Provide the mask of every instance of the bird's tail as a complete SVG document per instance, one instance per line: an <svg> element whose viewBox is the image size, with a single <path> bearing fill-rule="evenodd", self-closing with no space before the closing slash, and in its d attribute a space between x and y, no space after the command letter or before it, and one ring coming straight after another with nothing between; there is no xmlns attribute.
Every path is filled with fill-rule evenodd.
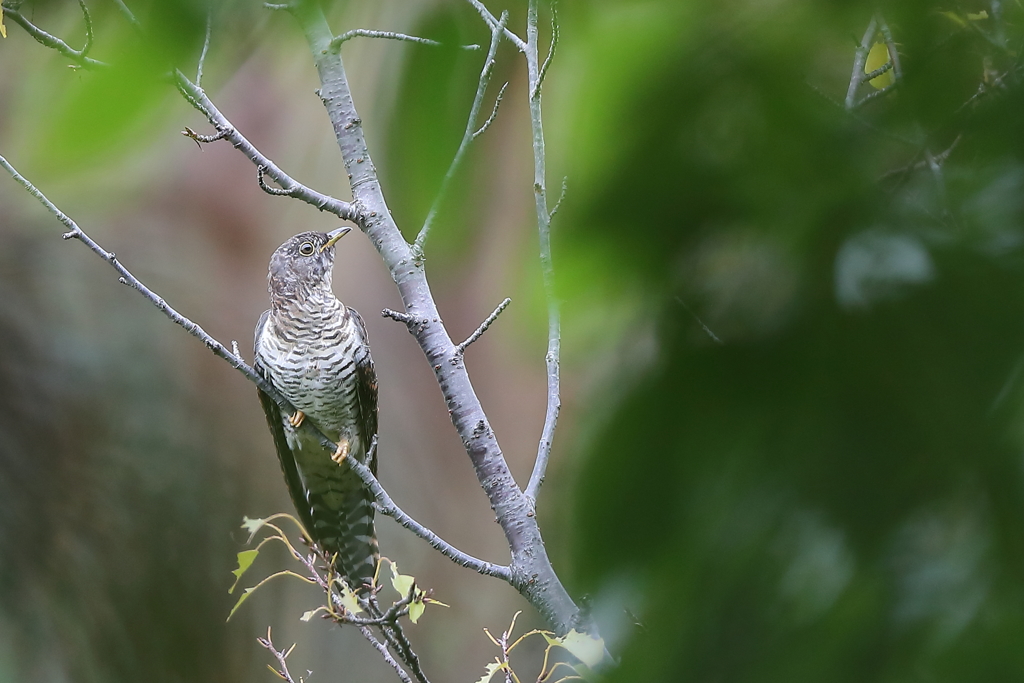
<svg viewBox="0 0 1024 683"><path fill-rule="evenodd" d="M372 583L379 558L379 548L375 532L372 499L357 477L345 477L342 482L335 480L331 492L323 496L311 495L309 500L314 528L309 530L328 556L334 556L334 569L345 578L353 590L359 591ZM340 483L342 490L337 490Z"/></svg>

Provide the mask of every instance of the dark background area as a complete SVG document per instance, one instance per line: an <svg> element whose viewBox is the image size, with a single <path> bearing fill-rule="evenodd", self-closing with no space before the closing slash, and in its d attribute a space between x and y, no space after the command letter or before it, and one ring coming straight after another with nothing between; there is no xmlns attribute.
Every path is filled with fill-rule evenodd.
<svg viewBox="0 0 1024 683"><path fill-rule="evenodd" d="M902 59L898 89L851 112L842 108L857 46L877 6L869 3L565 1L558 6L562 38L544 90L550 190L570 188L553 226L558 294L564 305L564 413L538 513L557 571L594 617L621 666L607 675L615 681L1024 681L1024 223L1024 92L1020 83L1024 11L1016 2L906 3L881 7ZM253 387L132 292L80 245L59 240L61 227L11 180L0 182L0 680L270 680L269 657L253 640L272 624L278 646L298 641L292 669L338 680L391 680L393 676L355 632L297 620L319 597L298 585L270 586L225 624L242 515L264 516L289 507ZM253 325L266 304L265 265L274 248L293 233L338 225L308 206L260 192L250 163L224 143L199 148L178 131L208 126L158 75L168 62L194 72L208 8L201 3L131 3L152 35L141 42L107 2L95 2L95 56L118 65L110 75L77 70L8 21L8 38L0 41L0 152L138 276L222 341L237 339L247 358ZM523 59L504 43L488 97L510 81L498 120L474 145L444 202L427 249L428 276L452 336L465 338L505 295L514 302L466 359L516 478L527 481L543 419L545 318L531 196L532 168ZM483 54L456 47L489 37L470 6L456 2L352 2L328 8L335 33L355 28L398 30L441 40L442 48L361 39L345 43L343 56L390 207L407 237L416 235L462 134ZM369 242L353 234L339 255L334 289L366 317L381 384L381 480L404 509L468 552L503 563L508 554L421 354L405 330L376 313L401 302ZM344 174L304 42L289 18L248 2L217 3L204 85L215 102L254 143L302 182L344 198ZM461 570L386 520L379 524L382 550L453 607L430 610L411 634L434 680L475 680L497 653L479 629L499 632L521 608L520 630L542 625L510 588ZM77 47L85 34L77 4L25 2L21 11ZM535 644L516 667L530 681L539 651ZM516 2L509 25L523 35L525 3ZM260 558L265 574L282 567L284 558Z"/></svg>

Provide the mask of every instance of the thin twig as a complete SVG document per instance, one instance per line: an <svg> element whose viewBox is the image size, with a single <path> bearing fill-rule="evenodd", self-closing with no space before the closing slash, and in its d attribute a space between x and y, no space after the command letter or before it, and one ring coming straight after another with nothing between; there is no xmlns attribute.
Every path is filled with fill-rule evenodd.
<svg viewBox="0 0 1024 683"><path fill-rule="evenodd" d="M502 32L508 20L508 12L503 12L500 21L491 29L491 38L486 58L478 79L478 85L462 139L429 210L425 220L414 242L414 252L421 256L433 222L455 174L471 142L490 125L490 118L479 131L475 134L477 121L485 92L492 76L497 48L502 36ZM496 102L492 117L496 114L498 102ZM499 102L504 91L503 87L497 101Z"/></svg>
<svg viewBox="0 0 1024 683"><path fill-rule="evenodd" d="M485 132L491 125L494 121L496 117L505 92L509 84L507 81L501 87L496 97L491 113L485 122L473 133L472 138L474 140Z"/></svg>
<svg viewBox="0 0 1024 683"><path fill-rule="evenodd" d="M396 40L432 46L442 46L440 42L433 40L390 31L384 31L361 29L355 29L346 32L334 38L330 44L331 49L337 50L345 42L356 37L365 37ZM460 45L459 48L467 50L477 50L481 47L475 43L468 45Z"/></svg>
<svg viewBox="0 0 1024 683"><path fill-rule="evenodd" d="M559 28L557 16L557 0L552 0L551 7L551 24L552 36L549 45L548 53L542 66L535 86L532 92L532 97L538 97L542 85L550 64L554 56L559 37Z"/></svg>
<svg viewBox="0 0 1024 683"><path fill-rule="evenodd" d="M293 193L293 189L287 188L273 188L266 184L264 177L266 171L266 167L260 164L257 168L257 175L258 183L261 189L268 194L278 196L291 196Z"/></svg>
<svg viewBox="0 0 1024 683"><path fill-rule="evenodd" d="M877 77L886 73L894 68L894 63L890 60L874 71L864 74L861 79L861 83L867 83Z"/></svg>
<svg viewBox="0 0 1024 683"><path fill-rule="evenodd" d="M44 46L55 50L79 66L84 68L107 67L107 63L89 57L85 54L91 46L91 36L92 30L91 17L86 21L87 38L85 47L81 50L76 50L59 38L39 28L17 10L4 5L2 13L23 28L31 37Z"/></svg>
<svg viewBox="0 0 1024 683"><path fill-rule="evenodd" d="M897 85L902 79L902 72L898 49L894 40L890 29L883 16L879 13L876 15L878 20L880 33L881 32L887 48L889 59L893 66L894 78Z"/></svg>
<svg viewBox="0 0 1024 683"><path fill-rule="evenodd" d="M534 170L534 188L541 264L548 316L548 344L545 359L547 375L547 401L544 424L531 477L524 492L531 506L535 509L538 492L545 475L561 405L560 396L560 316L559 303L554 292L554 272L552 258L550 228L550 214L547 207L546 190L546 161L540 90L541 75L538 60L538 0L530 0L528 5L526 54L530 91L535 94L530 99L531 124L533 135Z"/></svg>
<svg viewBox="0 0 1024 683"><path fill-rule="evenodd" d="M505 298L496 308L470 336L464 341L456 346L456 352L460 355L464 353L466 348L480 338L503 311L511 302L511 298Z"/></svg>
<svg viewBox="0 0 1024 683"><path fill-rule="evenodd" d="M499 22L488 10L481 0L467 0L467 2L477 10L487 25L492 31L498 26ZM517 47L521 53L526 51L526 42L513 32L506 27L502 27L503 36Z"/></svg>
<svg viewBox="0 0 1024 683"><path fill-rule="evenodd" d="M201 143L211 143L223 139L228 135L229 131L225 130L220 131L212 135L208 135L200 134L186 126L181 132L181 134L193 140L202 148Z"/></svg>
<svg viewBox="0 0 1024 683"><path fill-rule="evenodd" d="M549 215L549 219L553 219L557 213L566 195L568 179L566 175L563 179L559 196L554 206L550 211Z"/></svg>
<svg viewBox="0 0 1024 683"><path fill-rule="evenodd" d="M86 4L85 0L79 0L80 7L82 11L85 25L86 35L86 40L80 52L83 57L87 56L93 44L94 36L93 25L91 15Z"/></svg>
<svg viewBox="0 0 1024 683"><path fill-rule="evenodd" d="M415 326L423 323L424 321L410 314L392 310L388 308L384 308L381 313L382 317L386 317L405 324L408 326Z"/></svg>
<svg viewBox="0 0 1024 683"><path fill-rule="evenodd" d="M262 646L271 652L277 661L280 668L276 670L270 667L275 673L288 683L297 683L290 673L286 662L287 658L295 648L294 644L287 650L277 650L273 643L271 635L271 630L268 626L267 638L257 638L257 642Z"/></svg>
<svg viewBox="0 0 1024 683"><path fill-rule="evenodd" d="M282 397L272 385L259 375L239 357L231 352L196 323L179 313L162 298L143 284L116 258L115 254L104 249L87 235L76 223L56 206L37 188L19 173L4 157L0 155L0 165L4 168L57 219L69 229L63 235L63 239L76 239L80 241L101 258L109 263L119 274L119 282L132 287L174 322L199 339L216 355L226 361L274 399L280 405L290 413L292 409L287 400Z"/></svg>
<svg viewBox="0 0 1024 683"><path fill-rule="evenodd" d="M203 47L198 62L195 83L197 87L201 87L204 65L210 44L212 27L212 7L208 8L205 35Z"/></svg>
<svg viewBox="0 0 1024 683"><path fill-rule="evenodd" d="M401 525L429 543L433 547L455 563L474 570L483 575L493 576L511 583L511 571L507 566L499 565L481 560L459 550L442 539L433 532L415 520L398 507L366 466L353 458L345 460L367 487L376 500L378 510L383 514L392 518Z"/></svg>

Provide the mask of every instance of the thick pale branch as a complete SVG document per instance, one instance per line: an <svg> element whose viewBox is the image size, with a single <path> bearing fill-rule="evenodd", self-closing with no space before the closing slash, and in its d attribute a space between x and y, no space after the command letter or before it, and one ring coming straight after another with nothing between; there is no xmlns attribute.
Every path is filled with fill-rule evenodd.
<svg viewBox="0 0 1024 683"><path fill-rule="evenodd" d="M321 81L321 97L330 119L349 176L355 204L361 208L361 226L387 265L403 300L408 329L414 335L434 372L455 426L462 439L479 480L507 540L512 555L511 582L558 632L566 632L578 623L579 611L551 567L532 508L513 478L457 350L443 324L426 279L423 264L401 234L389 211L363 134L361 120L355 108L340 55L329 48L333 36L318 3L304 0L290 8L304 32Z"/></svg>
<svg viewBox="0 0 1024 683"><path fill-rule="evenodd" d="M441 185L424 222L415 240L415 251L421 253L439 208L451 182L471 142L488 127L496 114L504 89L499 93L491 116L477 132L476 124L484 96L492 75L497 48L501 38L501 34L508 20L508 15L506 11L492 31L488 52L478 79L478 85L471 108L464 134L454 157L442 181Z"/></svg>

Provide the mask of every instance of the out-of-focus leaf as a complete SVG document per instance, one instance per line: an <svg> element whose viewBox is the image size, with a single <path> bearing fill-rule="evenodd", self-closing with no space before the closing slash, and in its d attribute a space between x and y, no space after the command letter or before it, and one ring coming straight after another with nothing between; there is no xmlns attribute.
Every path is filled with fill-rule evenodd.
<svg viewBox="0 0 1024 683"><path fill-rule="evenodd" d="M235 580L229 590L229 594L233 593L241 578L257 558L259 551L255 549L240 551L237 555L238 567L231 572L235 576Z"/></svg>
<svg viewBox="0 0 1024 683"><path fill-rule="evenodd" d="M865 75L872 72L888 63L891 59L887 45L883 42L876 42L870 50L865 61L864 71ZM891 85L895 82L895 78L894 69L890 70L868 81L875 89L882 89Z"/></svg>

